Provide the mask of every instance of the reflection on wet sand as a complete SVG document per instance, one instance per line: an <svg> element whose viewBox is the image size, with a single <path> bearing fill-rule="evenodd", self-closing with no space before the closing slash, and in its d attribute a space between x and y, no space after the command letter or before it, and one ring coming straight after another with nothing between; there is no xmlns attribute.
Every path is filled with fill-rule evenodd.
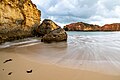
<svg viewBox="0 0 120 80"><path fill-rule="evenodd" d="M30 43L26 44L21 43L23 44L12 45L11 47L4 49L1 50L1 52L10 53L10 52L14 53L18 53L16 54L19 55L29 60L50 64L52 64L63 67L73 68L77 69L93 71L103 73L105 74L118 75L120 74L120 52L120 39L118 38L120 33L113 33L115 34L103 35L95 36L97 35L89 35L85 36L83 35L81 36L77 34L75 35L70 35L67 43L65 42L55 43L47 44L39 42L37 39L31 39Z"/></svg>

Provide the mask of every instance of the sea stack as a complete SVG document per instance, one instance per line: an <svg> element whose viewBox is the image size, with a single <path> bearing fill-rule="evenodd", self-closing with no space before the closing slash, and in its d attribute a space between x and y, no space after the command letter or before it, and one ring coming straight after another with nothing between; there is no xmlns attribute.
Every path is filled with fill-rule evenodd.
<svg viewBox="0 0 120 80"><path fill-rule="evenodd" d="M40 24L40 18L41 14L40 10L38 10L35 4L33 4L31 0L0 0L0 43L2 43L8 41L19 39L25 38L26 37L30 37L34 35L32 34L34 29L38 27Z"/></svg>
<svg viewBox="0 0 120 80"><path fill-rule="evenodd" d="M38 27L36 31L38 33L35 33L39 36L42 36L42 40L40 41L45 42L51 43L49 42L54 42L67 41L67 34L64 29L63 29L54 22L53 21L49 19L47 19L43 20L43 21L39 27Z"/></svg>

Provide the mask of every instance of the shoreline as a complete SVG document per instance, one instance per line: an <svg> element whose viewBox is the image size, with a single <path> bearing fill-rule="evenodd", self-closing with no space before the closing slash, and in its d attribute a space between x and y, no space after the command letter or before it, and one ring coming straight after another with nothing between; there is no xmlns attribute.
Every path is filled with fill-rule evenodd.
<svg viewBox="0 0 120 80"><path fill-rule="evenodd" d="M120 74L119 76L109 75L104 74L90 71L75 69L68 68L64 67L60 67L52 64L45 64L32 61L31 61L20 56L15 53L8 54L4 53L0 53L0 65L1 63L0 69L3 69L4 67L4 71L2 70L0 70L1 79L4 80L27 80L25 79L30 80L41 80L39 79L46 80L62 80L60 79L65 80L81 80L79 79L86 80L102 80L100 79L105 80L119 80L120 78ZM3 64L3 61L7 59L8 59L11 58L13 59L13 61ZM30 74L26 72L28 70L32 70L32 74L31 72ZM12 74L10 75L7 74L10 72L12 72Z"/></svg>
<svg viewBox="0 0 120 80"><path fill-rule="evenodd" d="M91 34L88 34L88 37L83 36L79 37L74 36L74 34L71 38L69 35L68 42L64 42L47 44L40 42L38 38L34 38L20 41L16 41L5 43L0 50L0 76L2 80L62 80L111 80L120 80L120 70L119 65L120 67L120 63L119 50L120 52L119 45L119 38L118 40L119 32L116 36L116 34L110 35L112 34L108 34L108 36L104 37L91 36ZM4 49L5 46L9 46L5 48ZM110 39L109 35L110 36L112 37ZM112 44L108 44L111 43L112 41ZM101 34L104 35L106 34Z"/></svg>
<svg viewBox="0 0 120 80"><path fill-rule="evenodd" d="M79 30L80 31L75 30L73 31L65 31L68 32L120 32L120 31L91 31L87 30L89 31Z"/></svg>

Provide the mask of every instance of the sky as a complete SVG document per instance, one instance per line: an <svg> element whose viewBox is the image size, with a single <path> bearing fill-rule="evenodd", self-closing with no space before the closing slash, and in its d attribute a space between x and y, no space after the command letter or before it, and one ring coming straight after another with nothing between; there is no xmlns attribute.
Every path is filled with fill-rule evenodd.
<svg viewBox="0 0 120 80"><path fill-rule="evenodd" d="M42 20L47 18L52 20L56 22L58 25L63 26L67 24L69 24L75 22L84 22L92 24L102 25L106 24L115 23L119 23L120 21L120 0L32 0L33 3L37 5L37 8L41 10L41 16Z"/></svg>

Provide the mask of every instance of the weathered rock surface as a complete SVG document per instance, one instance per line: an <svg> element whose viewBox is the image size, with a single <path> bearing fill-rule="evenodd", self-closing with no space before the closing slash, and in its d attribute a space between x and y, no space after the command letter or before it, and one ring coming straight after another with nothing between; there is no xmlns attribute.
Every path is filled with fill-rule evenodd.
<svg viewBox="0 0 120 80"><path fill-rule="evenodd" d="M91 24L89 24L81 22L76 22L78 23L74 23L64 26L64 29L67 31L99 31L100 30L100 26Z"/></svg>
<svg viewBox="0 0 120 80"><path fill-rule="evenodd" d="M107 24L101 27L101 30L104 31L120 31L120 23L114 23L112 24Z"/></svg>
<svg viewBox="0 0 120 80"><path fill-rule="evenodd" d="M64 26L64 29L67 31L120 31L120 23L106 24L103 26L96 25L84 23L82 22L77 22L79 23L74 23Z"/></svg>
<svg viewBox="0 0 120 80"><path fill-rule="evenodd" d="M36 30L37 34L36 32L37 36L44 36L44 35L49 33L54 30L61 27L58 26L58 25L51 20L50 19L47 19L43 20L43 22L41 24Z"/></svg>
<svg viewBox="0 0 120 80"><path fill-rule="evenodd" d="M43 37L41 41L44 42L49 42L47 43L54 42L67 41L67 34L64 29L60 28L58 28L54 30L44 36Z"/></svg>
<svg viewBox="0 0 120 80"><path fill-rule="evenodd" d="M0 43L7 41L18 39L20 39L26 37L33 36L32 33L33 29L37 27L40 23L40 18L41 14L39 10L36 7L31 1L32 0L0 0Z"/></svg>
<svg viewBox="0 0 120 80"><path fill-rule="evenodd" d="M47 43L54 42L67 41L67 34L64 29L63 29L51 20L47 19L46 18L38 28L36 31L38 32L36 34L39 36L43 36L41 41L44 42L49 42Z"/></svg>

